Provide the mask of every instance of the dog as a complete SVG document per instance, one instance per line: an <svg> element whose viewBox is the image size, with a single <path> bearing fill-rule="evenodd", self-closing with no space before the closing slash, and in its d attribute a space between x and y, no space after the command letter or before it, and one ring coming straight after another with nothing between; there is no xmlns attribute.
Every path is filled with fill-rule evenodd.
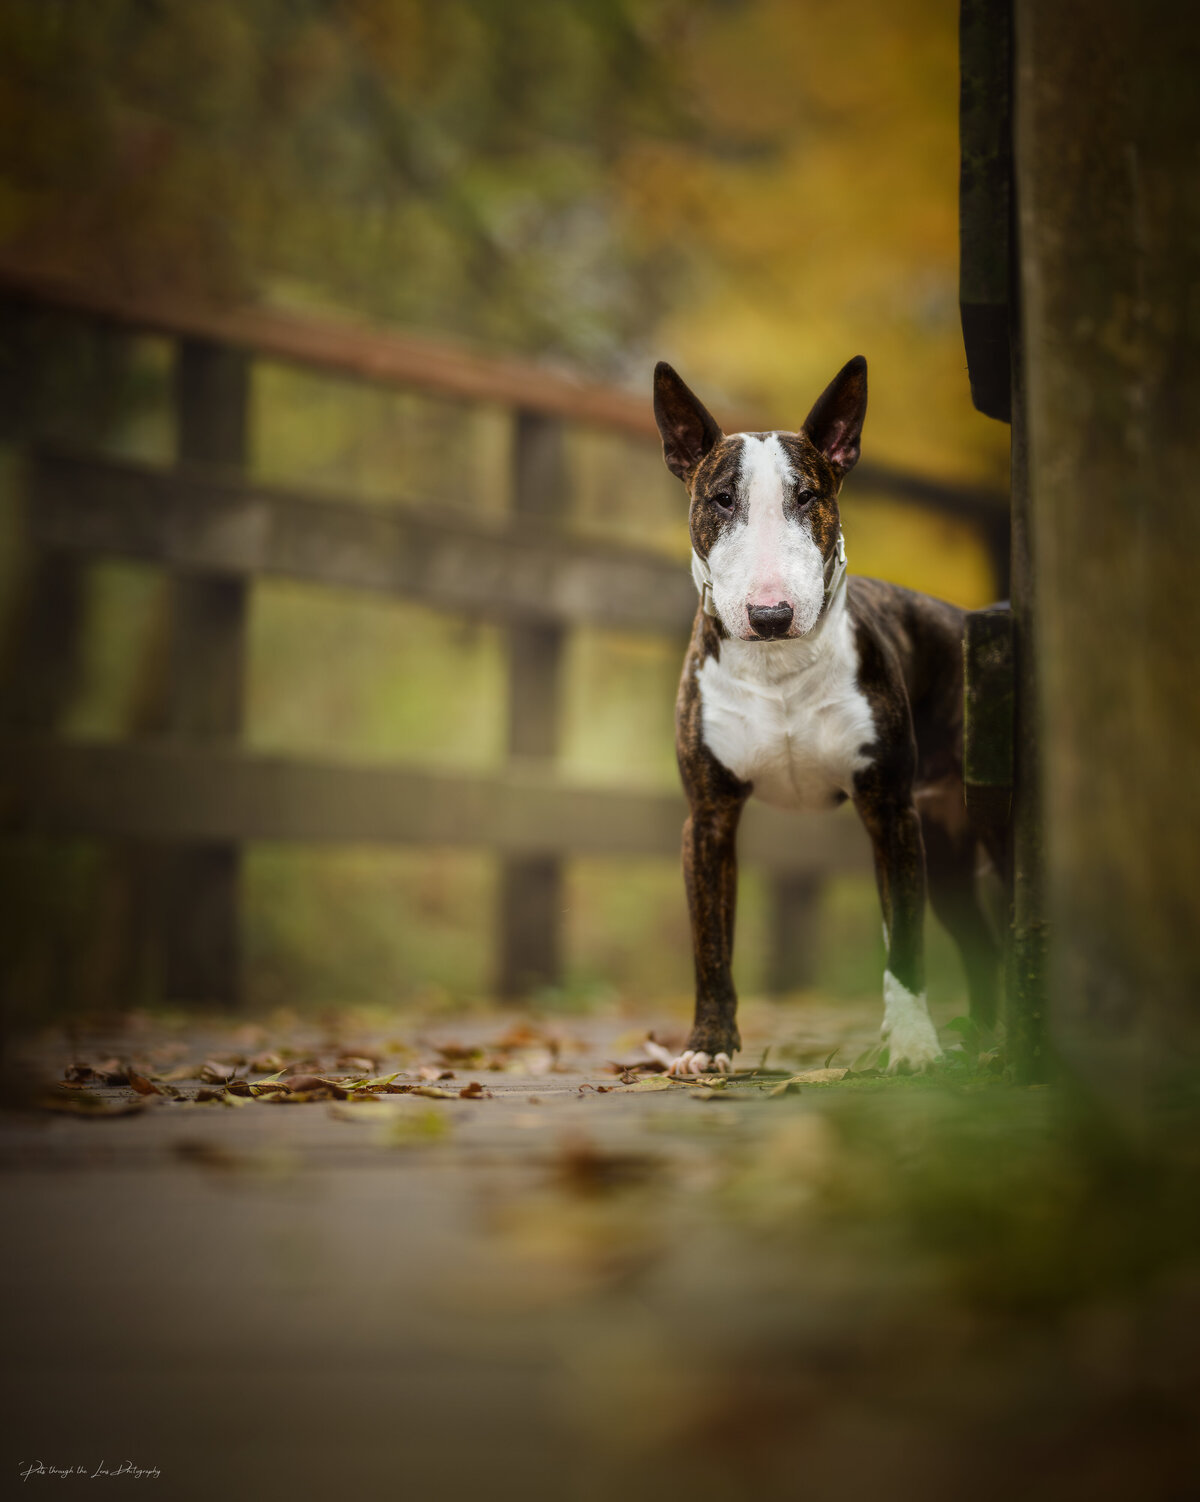
<svg viewBox="0 0 1200 1502"><path fill-rule="evenodd" d="M923 930L926 895L964 957L973 1019L989 1026L995 1021L999 953L975 884L979 838L968 822L962 772L964 610L880 580L848 575L838 502L841 484L858 460L867 402L867 361L851 359L819 397L800 430L726 434L670 365L658 363L654 378L654 410L667 466L689 491L692 572L700 597L675 706L677 757L689 810L683 833L683 864L692 931L696 988L694 1024L683 1053L663 1058L673 1075L729 1070L740 1042L732 964L737 879L736 834L741 811L750 796L781 808L814 812L852 801L872 844L886 950L881 1036L888 1049L888 1072L928 1070L943 1055L924 993Z"/></svg>

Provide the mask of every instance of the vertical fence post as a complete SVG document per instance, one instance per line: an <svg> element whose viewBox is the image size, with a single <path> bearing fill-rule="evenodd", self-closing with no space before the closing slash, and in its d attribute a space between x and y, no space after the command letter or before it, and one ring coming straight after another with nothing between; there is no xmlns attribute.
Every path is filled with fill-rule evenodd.
<svg viewBox="0 0 1200 1502"><path fill-rule="evenodd" d="M242 729L248 586L239 579L177 575L171 580L168 726L174 736L195 740L236 740ZM236 844L212 843L181 848L172 853L164 898L164 990L168 999L230 1006L238 1002L240 990L239 902L240 852ZM249 356L199 339L182 339L177 346L175 399L178 428L177 458L181 463L219 466L227 471L244 468L248 454Z"/></svg>
<svg viewBox="0 0 1200 1502"><path fill-rule="evenodd" d="M562 861L556 854L546 853L503 858L500 872L498 996L516 999L539 987L556 984L562 976L561 922L563 883ZM559 749L560 711L560 672L564 641L564 630L556 625L519 623L509 628L509 756L553 760ZM536 522L555 525L565 510L566 482L563 426L560 420L520 411L516 420L514 463L514 511Z"/></svg>
<svg viewBox="0 0 1200 1502"><path fill-rule="evenodd" d="M819 909L822 883L820 877L806 873L780 873L771 875L769 887L768 942L766 988L769 994L782 995L790 991L808 988L815 983Z"/></svg>

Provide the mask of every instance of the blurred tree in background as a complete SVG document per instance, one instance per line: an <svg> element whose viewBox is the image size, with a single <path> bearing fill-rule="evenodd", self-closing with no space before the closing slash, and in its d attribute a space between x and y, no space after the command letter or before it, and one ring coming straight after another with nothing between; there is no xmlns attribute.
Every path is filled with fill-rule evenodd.
<svg viewBox="0 0 1200 1502"><path fill-rule="evenodd" d="M331 313L525 354L645 392L653 359L671 358L720 414L733 405L795 427L835 369L857 351L872 362L868 453L929 474L1003 481L1008 433L971 409L957 314L957 9L952 0L803 0L87 0L0 0L0 255L114 288ZM253 590L245 738L253 750L489 768L504 757L503 633L401 601L360 599L272 580ZM246 937L251 995L262 1001L475 992L486 985L493 874L487 856L452 852L254 848L246 861ZM356 386L261 362L254 373L251 473L389 505L449 493L490 515L507 508L508 436L501 413ZM672 785L671 713L679 649L658 638L577 630L569 643L562 767L567 776ZM690 967L681 881L670 862L575 862L569 879L568 958L572 986L655 994L687 990ZM161 668L161 575L135 564L100 563L89 570L87 672L65 731L94 739L144 733ZM109 449L161 463L173 456L166 345L131 339L118 369L87 333L50 322L44 352L63 366L33 427L37 435L96 442L95 403L121 410L100 439ZM852 565L974 606L990 599L994 582L972 528L880 499L853 481L846 511ZM570 527L687 554L683 496L650 449L580 431L570 436ZM826 902L824 986L875 990L876 900L867 881L838 885ZM46 875L69 935L105 926L79 876ZM765 917L752 872L739 921L742 985L758 984ZM19 570L10 466L0 466L0 595L11 600Z"/></svg>
<svg viewBox="0 0 1200 1502"><path fill-rule="evenodd" d="M0 240L23 257L129 287L180 290L226 301L255 297L338 308L568 362L593 374L644 383L647 363L665 350L716 389L794 424L837 365L861 348L874 362L872 446L893 460L949 472L1000 472L1004 441L969 408L957 320L957 8L948 0L917 0L898 9L879 0L570 0L89 0L9 0L0 10Z"/></svg>

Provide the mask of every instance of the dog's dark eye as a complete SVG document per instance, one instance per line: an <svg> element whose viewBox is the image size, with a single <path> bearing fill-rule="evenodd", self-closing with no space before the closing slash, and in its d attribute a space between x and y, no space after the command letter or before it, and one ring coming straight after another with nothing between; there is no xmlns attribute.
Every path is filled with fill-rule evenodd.
<svg viewBox="0 0 1200 1502"><path fill-rule="evenodd" d="M723 512L729 512L733 509L734 499L731 493L727 491L721 491L711 496L712 504L719 510Z"/></svg>
<svg viewBox="0 0 1200 1502"><path fill-rule="evenodd" d="M801 509L806 508L816 499L816 494L810 490L804 489L797 492L796 498L797 504Z"/></svg>

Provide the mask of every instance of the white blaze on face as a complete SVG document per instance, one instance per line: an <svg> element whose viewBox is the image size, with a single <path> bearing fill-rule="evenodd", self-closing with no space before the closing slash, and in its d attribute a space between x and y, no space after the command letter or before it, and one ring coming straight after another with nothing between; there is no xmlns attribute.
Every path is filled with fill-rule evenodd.
<svg viewBox="0 0 1200 1502"><path fill-rule="evenodd" d="M729 635L743 639L754 639L747 612L749 606L791 605L794 619L788 636L803 636L815 626L824 602L824 561L807 519L785 516L784 504L795 480L786 452L774 434L761 437L741 435L742 455L739 483L740 515L724 529L708 555L714 606Z"/></svg>

